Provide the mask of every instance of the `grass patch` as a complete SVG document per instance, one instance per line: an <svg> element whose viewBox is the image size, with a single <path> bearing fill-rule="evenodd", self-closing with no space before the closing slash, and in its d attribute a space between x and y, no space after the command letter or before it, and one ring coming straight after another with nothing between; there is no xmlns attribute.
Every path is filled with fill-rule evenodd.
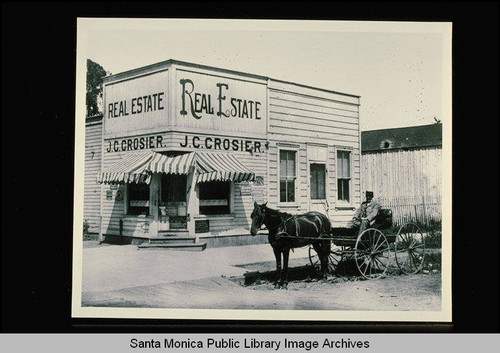
<svg viewBox="0 0 500 353"><path fill-rule="evenodd" d="M425 254L423 268L421 269L431 272L434 270L441 271L442 261L441 252L431 252Z"/></svg>

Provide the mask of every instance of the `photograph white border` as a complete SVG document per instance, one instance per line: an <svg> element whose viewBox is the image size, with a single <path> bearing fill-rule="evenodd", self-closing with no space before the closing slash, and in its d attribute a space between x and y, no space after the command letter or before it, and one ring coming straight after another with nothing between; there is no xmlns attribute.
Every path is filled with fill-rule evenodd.
<svg viewBox="0 0 500 353"><path fill-rule="evenodd" d="M452 78L451 63L451 41L452 23L357 22L315 21L259 21L259 30L265 25L267 29L281 31L300 28L308 31L323 30L327 27L332 31L345 32L350 31L361 32L366 31L389 32L393 31L406 32L427 31L443 35L443 81L442 104L443 110L442 191L443 208L442 217L442 300L441 311L374 311L302 310L298 311L284 310L246 310L170 309L82 307L82 262L83 238L82 240L83 216L85 134L85 87L87 51L90 30L118 28L133 21L134 25L157 28L164 23L169 25L176 24L177 28L194 28L202 22L205 27L208 23L218 29L230 30L235 21L227 20L201 20L111 19L93 19L79 18L77 22L77 36L75 144L75 173L73 257L72 318L186 319L199 320L264 320L305 321L334 321L431 322L448 322L452 320L451 264L452 232L451 223L452 185L451 181L452 167L452 103L451 82ZM244 21L248 31L256 27L254 22ZM239 29L246 27L238 20Z"/></svg>

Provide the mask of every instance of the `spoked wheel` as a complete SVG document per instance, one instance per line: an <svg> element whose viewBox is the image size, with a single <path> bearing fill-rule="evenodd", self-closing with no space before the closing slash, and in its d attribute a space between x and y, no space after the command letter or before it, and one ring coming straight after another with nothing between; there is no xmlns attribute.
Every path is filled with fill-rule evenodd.
<svg viewBox="0 0 500 353"><path fill-rule="evenodd" d="M407 223L400 227L397 235L395 245L395 256L397 265L402 272L406 274L413 274L419 272L423 266L425 254L425 244L423 235L417 225L413 223Z"/></svg>
<svg viewBox="0 0 500 353"><path fill-rule="evenodd" d="M328 273L334 274L338 266L342 259L342 251L336 248L332 242L328 260ZM312 245L309 248L309 259L312 266L320 270L321 265L319 257L314 249Z"/></svg>
<svg viewBox="0 0 500 353"><path fill-rule="evenodd" d="M361 233L358 237L356 242L354 255L356 264L361 275L366 278L377 278L385 274L388 268L390 260L390 249L388 241L384 234L380 231L374 228L370 228Z"/></svg>

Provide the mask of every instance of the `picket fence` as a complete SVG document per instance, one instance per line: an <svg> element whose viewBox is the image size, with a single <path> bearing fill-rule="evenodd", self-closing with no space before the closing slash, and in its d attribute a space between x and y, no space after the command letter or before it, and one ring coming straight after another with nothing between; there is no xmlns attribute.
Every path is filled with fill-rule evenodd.
<svg viewBox="0 0 500 353"><path fill-rule="evenodd" d="M400 226L407 222L415 222L423 225L430 226L436 223L440 223L442 218L442 211L441 196L401 196L403 197L385 198L377 198L377 202L384 208L388 208L392 209L393 215L393 224L396 226Z"/></svg>

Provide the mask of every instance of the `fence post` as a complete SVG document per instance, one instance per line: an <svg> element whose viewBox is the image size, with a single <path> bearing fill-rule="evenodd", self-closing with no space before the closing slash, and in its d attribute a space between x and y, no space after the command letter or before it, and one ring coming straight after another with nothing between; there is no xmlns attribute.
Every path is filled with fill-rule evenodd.
<svg viewBox="0 0 500 353"><path fill-rule="evenodd" d="M425 196L422 196L422 202L424 222L427 228L429 226L426 211Z"/></svg>

